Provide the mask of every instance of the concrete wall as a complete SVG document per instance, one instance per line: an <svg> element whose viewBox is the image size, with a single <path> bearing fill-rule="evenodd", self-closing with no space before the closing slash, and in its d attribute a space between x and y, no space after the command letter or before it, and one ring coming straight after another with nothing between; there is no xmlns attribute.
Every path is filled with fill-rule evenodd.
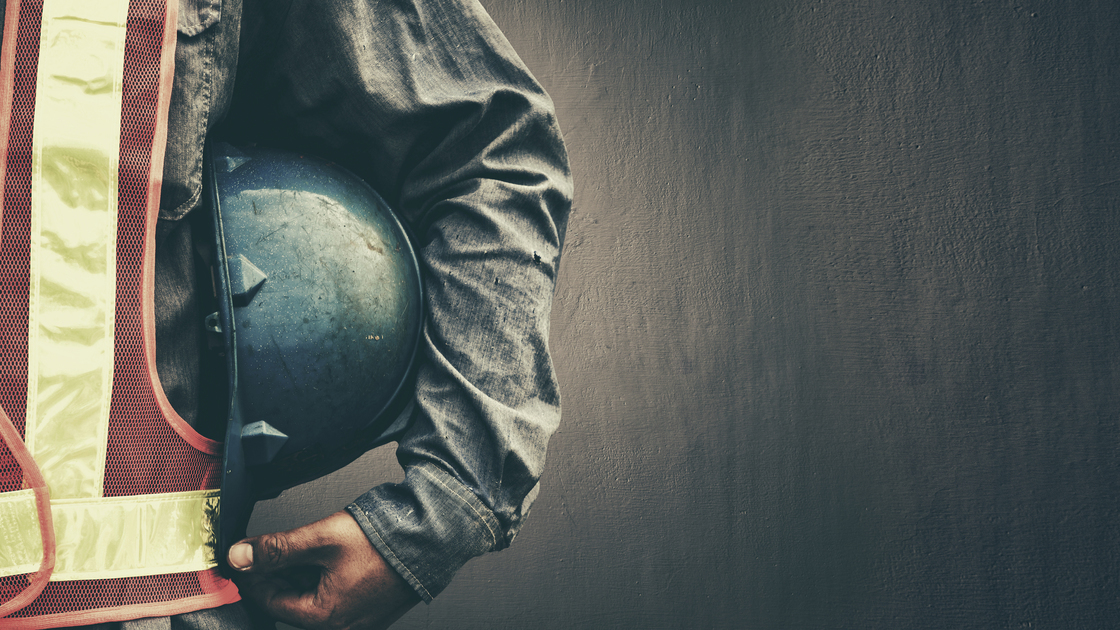
<svg viewBox="0 0 1120 630"><path fill-rule="evenodd" d="M1120 248L1120 5L1106 0L547 0L483 0L556 101L577 177L577 193L554 311L552 345L564 391L564 418L533 515L513 548L473 561L434 604L417 608L398 624L402 628L977 628L1120 628L1120 321L1117 273ZM376 452L331 479L288 493L259 512L254 529L291 527L336 510L374 483L400 477L389 452Z"/></svg>

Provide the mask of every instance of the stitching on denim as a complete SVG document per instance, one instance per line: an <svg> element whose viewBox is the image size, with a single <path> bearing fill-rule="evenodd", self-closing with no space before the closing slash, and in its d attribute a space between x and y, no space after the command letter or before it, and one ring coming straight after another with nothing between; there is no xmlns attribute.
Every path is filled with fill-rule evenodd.
<svg viewBox="0 0 1120 630"><path fill-rule="evenodd" d="M425 467L418 467L421 472L447 489L450 493L458 498L471 508L471 509L488 530L492 538L492 547L497 545L497 537L487 518L480 512L470 500L463 496L455 489L449 486L444 482L432 473L427 471Z"/></svg>
<svg viewBox="0 0 1120 630"><path fill-rule="evenodd" d="M430 600L434 599L424 585L399 558L392 549L382 537L379 532L360 507L354 506L356 510L347 510L353 515L356 511L366 523L369 529L377 538L385 549L389 553L396 565L405 571L411 579L423 592L425 599Z"/></svg>

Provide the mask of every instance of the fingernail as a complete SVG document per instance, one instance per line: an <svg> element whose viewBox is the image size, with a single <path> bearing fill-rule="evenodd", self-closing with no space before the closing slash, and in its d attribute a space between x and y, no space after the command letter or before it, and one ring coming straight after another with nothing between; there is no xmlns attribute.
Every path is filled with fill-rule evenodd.
<svg viewBox="0 0 1120 630"><path fill-rule="evenodd" d="M231 547L228 553L228 563L235 569L242 571L250 569L253 563L253 550L252 546L246 543L237 543Z"/></svg>

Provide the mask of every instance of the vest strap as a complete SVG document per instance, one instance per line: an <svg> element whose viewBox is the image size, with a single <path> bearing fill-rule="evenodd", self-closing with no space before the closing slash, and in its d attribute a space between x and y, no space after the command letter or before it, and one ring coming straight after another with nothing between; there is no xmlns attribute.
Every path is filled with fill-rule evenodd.
<svg viewBox="0 0 1120 630"><path fill-rule="evenodd" d="M64 499L51 501L57 558L51 581L128 577L204 570L214 566L213 549L216 543L209 516L217 512L218 490L96 499ZM38 566L42 552L38 531L35 498L31 490L0 495L0 536L7 543L0 552L0 576L33 572Z"/></svg>

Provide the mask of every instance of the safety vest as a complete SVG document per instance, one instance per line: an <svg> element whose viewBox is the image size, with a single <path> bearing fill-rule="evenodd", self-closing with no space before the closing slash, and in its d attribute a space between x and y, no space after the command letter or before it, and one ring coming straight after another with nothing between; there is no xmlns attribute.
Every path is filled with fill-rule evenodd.
<svg viewBox="0 0 1120 630"><path fill-rule="evenodd" d="M236 588L218 575L213 549L221 470L220 444L195 433L169 405L156 374L153 319L154 241L174 58L176 2L164 0L7 0L0 83L0 438L0 629L49 628L184 613L238 600Z"/></svg>

